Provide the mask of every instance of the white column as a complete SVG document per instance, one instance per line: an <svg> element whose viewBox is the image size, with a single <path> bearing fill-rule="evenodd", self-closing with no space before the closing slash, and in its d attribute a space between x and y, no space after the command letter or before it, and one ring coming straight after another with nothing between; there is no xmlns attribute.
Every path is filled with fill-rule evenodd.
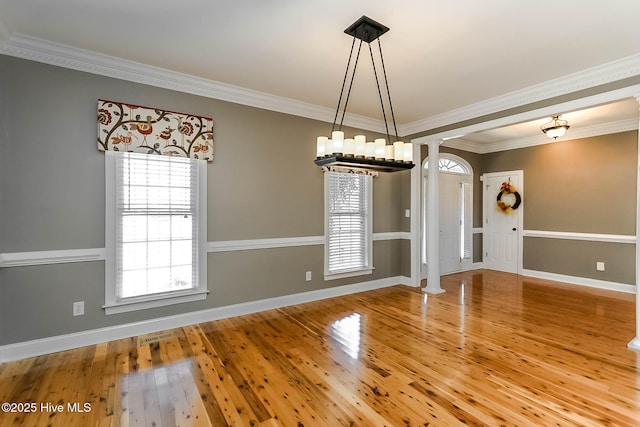
<svg viewBox="0 0 640 427"><path fill-rule="evenodd" d="M421 201L422 168L421 145L413 141L413 156L415 167L411 169L411 216L410 220L411 226L411 249L410 253L411 259L411 278L410 280L411 286L420 287L421 283L421 219L422 214L420 205Z"/></svg>
<svg viewBox="0 0 640 427"><path fill-rule="evenodd" d="M441 141L436 140L428 142L428 180L427 203L427 286L422 291L433 294L439 294L445 292L440 286L439 251L440 247L439 240L440 226L439 215L439 148Z"/></svg>
<svg viewBox="0 0 640 427"><path fill-rule="evenodd" d="M638 291L640 288L640 128L638 131L638 152L637 175L637 188L636 225L636 258L635 265L636 271L635 275L636 279L635 281L636 289L636 336L628 345L629 349L640 350L640 292ZM639 110L640 112L640 94L635 98L638 102Z"/></svg>

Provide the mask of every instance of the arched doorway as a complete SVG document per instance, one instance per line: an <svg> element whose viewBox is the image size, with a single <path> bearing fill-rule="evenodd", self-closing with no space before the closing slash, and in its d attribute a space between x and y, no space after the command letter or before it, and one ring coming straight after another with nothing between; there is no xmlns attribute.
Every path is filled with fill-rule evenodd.
<svg viewBox="0 0 640 427"><path fill-rule="evenodd" d="M473 170L470 164L461 157L447 153L441 153L439 160L439 214L440 222L439 227L440 233L439 242L440 275L469 269L472 263L473 255L472 250ZM427 219L428 211L427 207L428 171L428 156L424 161L422 167L422 214L421 275L424 279L427 274Z"/></svg>

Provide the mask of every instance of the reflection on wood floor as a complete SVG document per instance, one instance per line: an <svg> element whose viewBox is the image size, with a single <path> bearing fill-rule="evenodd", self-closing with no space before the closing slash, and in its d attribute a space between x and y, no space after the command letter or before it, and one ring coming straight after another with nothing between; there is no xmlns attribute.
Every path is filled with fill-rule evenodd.
<svg viewBox="0 0 640 427"><path fill-rule="evenodd" d="M445 294L426 296L417 288L398 286L167 331L160 334L122 340L0 365L0 402L33 402L39 406L34 413L0 413L0 425L55 426L340 426L442 426L475 425L565 426L640 425L640 375L638 354L627 349L627 344L634 336L635 296L483 270L449 275L441 279ZM87 402L91 411L76 411ZM49 411L48 402L62 411Z"/></svg>

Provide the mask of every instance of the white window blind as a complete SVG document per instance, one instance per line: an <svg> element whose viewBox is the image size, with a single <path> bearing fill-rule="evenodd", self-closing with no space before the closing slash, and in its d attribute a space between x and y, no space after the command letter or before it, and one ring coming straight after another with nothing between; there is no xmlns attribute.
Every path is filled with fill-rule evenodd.
<svg viewBox="0 0 640 427"><path fill-rule="evenodd" d="M199 240L198 219L198 170L196 160L185 158L127 153L116 156L115 173L115 296L116 302L130 298L183 291L198 288L198 254Z"/></svg>
<svg viewBox="0 0 640 427"><path fill-rule="evenodd" d="M371 176L333 172L327 172L327 178L326 189L327 193L326 254L326 274L332 274L371 269L371 226L370 222L371 188Z"/></svg>

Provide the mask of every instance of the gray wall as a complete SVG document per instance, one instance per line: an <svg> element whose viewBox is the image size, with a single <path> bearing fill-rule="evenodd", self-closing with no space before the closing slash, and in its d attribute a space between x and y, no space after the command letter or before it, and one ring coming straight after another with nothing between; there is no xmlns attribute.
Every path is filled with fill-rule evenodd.
<svg viewBox="0 0 640 427"><path fill-rule="evenodd" d="M323 176L313 162L316 135L328 133L329 124L311 120L8 57L0 55L0 253L104 247L104 158L96 147L96 102L101 98L214 117L215 160L208 165L208 241L315 236L323 235ZM203 301L109 316L104 315L104 264L100 262L0 268L0 345L155 318L164 316L399 275L410 276L410 246L407 240L374 242L374 275L324 282L322 246L270 249L208 254L209 297ZM474 227L481 227L482 210L481 173L523 168L525 180L524 225L525 229L635 235L635 188L637 131L618 134L483 155L442 147L443 152L452 152L468 160L474 168ZM588 244L528 237L524 243L524 268L634 284L633 245L601 243ZM374 232L410 231L410 219L404 217L404 210L410 208L410 173L384 174L374 180ZM72 301L85 301L85 316L72 317ZM607 272L595 272L595 260L606 261ZM304 282L304 271L313 271L313 281ZM474 239L474 249L481 254L479 240Z"/></svg>
<svg viewBox="0 0 640 427"><path fill-rule="evenodd" d="M466 159L474 169L474 227L482 227L482 185L479 179L482 174L510 170L524 170L523 208L524 230L533 230L620 235L635 235L637 152L638 132L631 131L602 136L551 143L532 147L480 155L442 146L440 152L450 152ZM525 236L523 244L523 267L526 269L635 285L635 244L574 241ZM474 261L480 262L482 253L481 238L478 234L474 240ZM605 262L606 270L602 272L596 271L596 261ZM422 160L429 154L425 145L422 150Z"/></svg>
<svg viewBox="0 0 640 427"><path fill-rule="evenodd" d="M330 124L316 121L4 56L0 57L0 253L104 247L104 215L105 209L104 154L96 149L96 106L100 98L214 117L215 159L208 166L208 241L315 236L324 235L323 174L314 163L316 135L329 133ZM323 246L212 253L208 254L208 280L211 293L206 300L135 312L106 316L101 308L104 303L104 262L92 262L22 267L0 268L0 345L143 320L221 306L411 273L403 254L408 252L408 241L392 240L374 242L374 274L350 279L323 281ZM408 231L409 219L404 218L404 210L409 208L409 171L383 175L374 180L374 233ZM85 301L85 316L72 317L72 301ZM313 271L313 280L305 283L304 272Z"/></svg>
<svg viewBox="0 0 640 427"><path fill-rule="evenodd" d="M635 235L636 206L637 143L638 137L637 130L601 136L560 142L538 146L483 155L484 172L494 172L504 170L524 170L523 206L524 210L524 229L535 230L622 235ZM635 245L620 243L566 241L554 239L525 237L523 251L523 268L635 285ZM596 261L605 261L606 270L602 272L595 271Z"/></svg>

